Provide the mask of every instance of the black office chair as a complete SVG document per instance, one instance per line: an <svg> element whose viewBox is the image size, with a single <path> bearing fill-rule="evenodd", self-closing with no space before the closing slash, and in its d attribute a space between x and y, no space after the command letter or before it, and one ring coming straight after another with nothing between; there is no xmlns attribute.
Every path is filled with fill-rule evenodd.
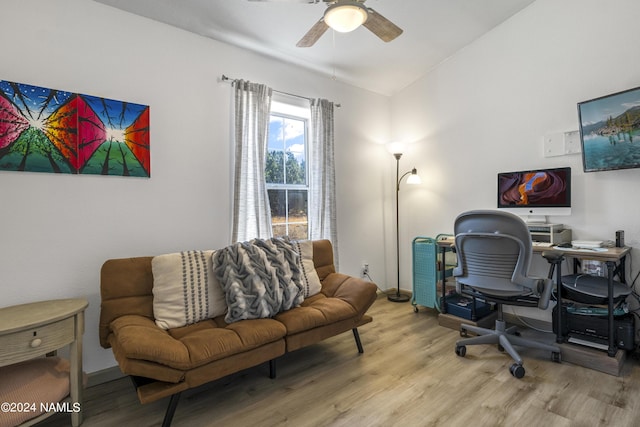
<svg viewBox="0 0 640 427"><path fill-rule="evenodd" d="M455 351L458 356L465 357L467 345L498 344L499 348L507 351L516 362L510 366L511 375L521 379L525 373L522 359L512 345L552 351L552 361L561 362L560 347L520 337L515 326L507 328L503 317L502 304L532 307L537 307L543 310L548 307L553 285L552 279L529 276L528 273L532 256L532 241L528 228L522 219L508 212L479 210L463 213L457 217L454 224L455 238L455 245L458 257L458 264L453 273L457 281L457 288L459 293L495 303L497 307L498 317L493 330L465 324L461 324L461 335L466 336L467 330L479 335L457 341ZM558 262L556 256L553 262Z"/></svg>

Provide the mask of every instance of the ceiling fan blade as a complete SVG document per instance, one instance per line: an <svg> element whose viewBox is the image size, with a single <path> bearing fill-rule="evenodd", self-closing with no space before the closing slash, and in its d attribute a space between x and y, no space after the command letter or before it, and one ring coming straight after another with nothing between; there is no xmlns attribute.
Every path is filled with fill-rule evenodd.
<svg viewBox="0 0 640 427"><path fill-rule="evenodd" d="M310 47L314 45L322 35L326 32L329 27L322 18L317 22L312 27L295 46L300 47Z"/></svg>
<svg viewBox="0 0 640 427"><path fill-rule="evenodd" d="M247 1L258 2L274 2L293 3L299 3L314 4L319 2L321 0L249 0Z"/></svg>
<svg viewBox="0 0 640 427"><path fill-rule="evenodd" d="M381 39L385 42L390 42L403 33L403 30L387 19L372 9L367 7L368 17L366 21L363 25Z"/></svg>

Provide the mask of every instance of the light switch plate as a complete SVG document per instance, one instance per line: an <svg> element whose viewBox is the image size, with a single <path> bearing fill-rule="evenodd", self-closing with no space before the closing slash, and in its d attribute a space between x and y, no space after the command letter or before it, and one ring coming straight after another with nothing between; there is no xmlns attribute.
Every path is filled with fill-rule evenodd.
<svg viewBox="0 0 640 427"><path fill-rule="evenodd" d="M573 154L581 153L581 147L579 131L570 131L566 132L557 132L548 134L544 136L544 141L543 148L545 157L552 157Z"/></svg>
<svg viewBox="0 0 640 427"><path fill-rule="evenodd" d="M572 154L581 153L581 148L580 135L579 131L564 132L564 148L565 154Z"/></svg>
<svg viewBox="0 0 640 427"><path fill-rule="evenodd" d="M549 157L560 156L565 154L564 141L564 133L560 132L544 135L544 145L543 143L544 155L545 157Z"/></svg>

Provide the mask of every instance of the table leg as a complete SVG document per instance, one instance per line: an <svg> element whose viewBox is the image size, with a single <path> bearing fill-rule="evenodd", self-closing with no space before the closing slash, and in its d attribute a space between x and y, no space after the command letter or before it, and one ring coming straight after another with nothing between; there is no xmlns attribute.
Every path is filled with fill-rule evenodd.
<svg viewBox="0 0 640 427"><path fill-rule="evenodd" d="M606 261L608 276L608 299L607 297L608 303L608 356L613 357L617 354L617 348L615 344L615 339L614 334L615 330L614 326L614 312L613 289L613 279L615 267L615 262L611 261Z"/></svg>
<svg viewBox="0 0 640 427"><path fill-rule="evenodd" d="M556 262L552 265L552 269L555 270L556 276L556 342L561 343L565 342L565 337L563 333L562 308L562 277L561 268L562 258Z"/></svg>
<svg viewBox="0 0 640 427"><path fill-rule="evenodd" d="M79 427L83 420L82 412L83 378L82 353L82 341L84 325L84 314L81 312L75 316L75 339L70 345L70 394L73 412L71 413L72 427Z"/></svg>
<svg viewBox="0 0 640 427"><path fill-rule="evenodd" d="M442 285L442 292L440 309L441 313L447 314L446 297L446 290L445 275L446 271L445 260L446 248L441 246L441 259L440 266Z"/></svg>

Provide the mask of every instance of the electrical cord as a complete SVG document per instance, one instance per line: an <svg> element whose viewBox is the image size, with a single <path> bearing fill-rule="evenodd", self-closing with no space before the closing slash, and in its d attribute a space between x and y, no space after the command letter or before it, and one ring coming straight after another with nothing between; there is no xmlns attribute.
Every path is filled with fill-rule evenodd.
<svg viewBox="0 0 640 427"><path fill-rule="evenodd" d="M371 277L368 273L363 273L362 276L366 277L370 282L375 284L378 290L384 294L387 294L387 292L382 289Z"/></svg>
<svg viewBox="0 0 640 427"><path fill-rule="evenodd" d="M520 316L516 313L514 312L512 313L518 320L518 321L525 325L526 327L542 333L550 333L550 334L554 333L551 329L551 331L538 328L528 323Z"/></svg>
<svg viewBox="0 0 640 427"><path fill-rule="evenodd" d="M634 297L637 303L638 302L640 305L640 295L634 290L633 289L630 295ZM630 310L630 312L640 312L640 306L633 310Z"/></svg>
<svg viewBox="0 0 640 427"><path fill-rule="evenodd" d="M635 290L636 281L640 275L640 269L633 279L631 283L631 287ZM629 267L630 273L632 270L631 262L632 258L630 256L630 269Z"/></svg>

